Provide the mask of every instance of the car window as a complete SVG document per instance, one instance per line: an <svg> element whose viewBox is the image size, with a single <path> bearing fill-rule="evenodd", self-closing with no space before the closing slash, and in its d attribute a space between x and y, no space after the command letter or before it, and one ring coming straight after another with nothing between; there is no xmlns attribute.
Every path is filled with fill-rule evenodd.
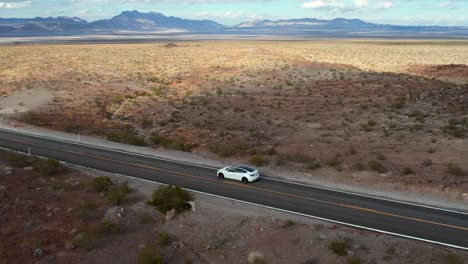
<svg viewBox="0 0 468 264"><path fill-rule="evenodd" d="M243 165L243 166L238 167L241 168L245 170L250 172L254 172L256 169L253 168L248 166Z"/></svg>
<svg viewBox="0 0 468 264"><path fill-rule="evenodd" d="M226 171L230 172L236 172L237 168L231 168Z"/></svg>

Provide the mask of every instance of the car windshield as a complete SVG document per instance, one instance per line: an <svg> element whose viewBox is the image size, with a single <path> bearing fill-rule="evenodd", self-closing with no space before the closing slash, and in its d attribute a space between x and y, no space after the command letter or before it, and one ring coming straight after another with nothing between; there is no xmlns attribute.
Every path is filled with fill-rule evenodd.
<svg viewBox="0 0 468 264"><path fill-rule="evenodd" d="M245 170L246 170L250 172L252 172L256 171L256 169L245 165L242 165L237 167Z"/></svg>

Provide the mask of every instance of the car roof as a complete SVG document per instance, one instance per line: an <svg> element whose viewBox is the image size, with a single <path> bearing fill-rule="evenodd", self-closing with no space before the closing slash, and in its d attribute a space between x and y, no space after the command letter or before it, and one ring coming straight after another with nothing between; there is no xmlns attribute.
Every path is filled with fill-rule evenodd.
<svg viewBox="0 0 468 264"><path fill-rule="evenodd" d="M238 165L234 167L240 168L246 170L250 172L252 172L256 171L256 169L246 165Z"/></svg>

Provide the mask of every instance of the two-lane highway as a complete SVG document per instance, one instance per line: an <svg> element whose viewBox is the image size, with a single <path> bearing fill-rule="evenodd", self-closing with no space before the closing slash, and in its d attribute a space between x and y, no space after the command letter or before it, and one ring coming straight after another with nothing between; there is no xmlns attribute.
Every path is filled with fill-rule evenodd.
<svg viewBox="0 0 468 264"><path fill-rule="evenodd" d="M246 184L225 180L221 180L216 177L216 170L211 168L162 159L121 151L48 138L41 137L5 130L0 130L0 147L26 152L30 149L32 154L56 159L66 162L110 172L117 173L160 183L176 185L187 189L238 200L289 212L304 215L357 227L464 249L468 249L468 214L466 213L392 201L349 193L324 189L306 185L266 178L254 183Z"/></svg>

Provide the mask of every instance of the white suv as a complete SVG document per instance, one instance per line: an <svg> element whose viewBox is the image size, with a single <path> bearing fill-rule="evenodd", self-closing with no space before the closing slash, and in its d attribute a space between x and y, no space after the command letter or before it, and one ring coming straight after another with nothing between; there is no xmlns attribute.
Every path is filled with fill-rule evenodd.
<svg viewBox="0 0 468 264"><path fill-rule="evenodd" d="M218 170L217 173L218 178L223 179L231 179L241 181L244 183L247 183L255 181L259 179L260 178L258 170L254 168L244 165L239 165L235 166L229 166Z"/></svg>

